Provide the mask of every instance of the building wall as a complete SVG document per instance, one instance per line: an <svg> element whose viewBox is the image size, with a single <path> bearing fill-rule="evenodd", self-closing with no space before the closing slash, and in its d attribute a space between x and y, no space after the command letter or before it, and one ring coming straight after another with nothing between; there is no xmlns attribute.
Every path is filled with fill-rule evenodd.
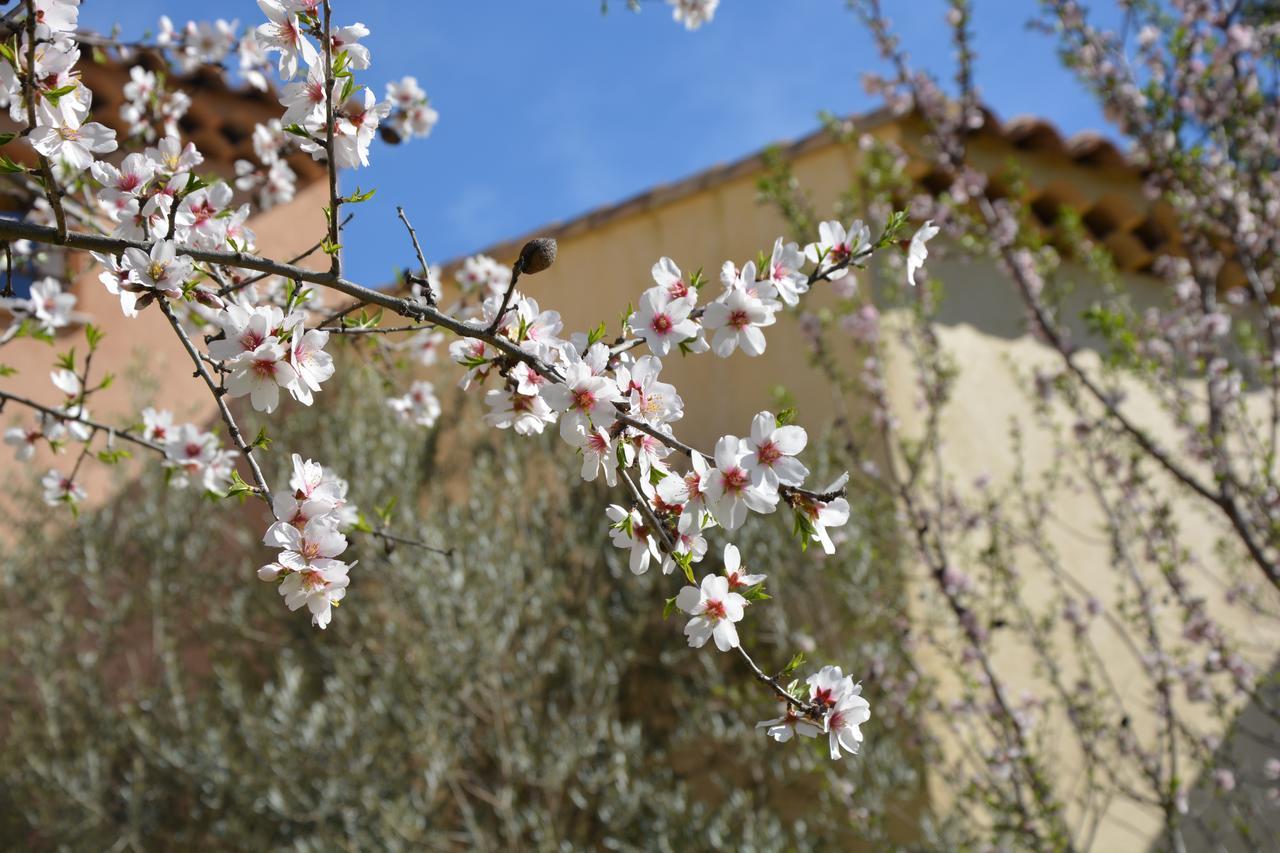
<svg viewBox="0 0 1280 853"><path fill-rule="evenodd" d="M718 264L729 258L740 264L768 248L787 227L772 207L757 203L756 169L734 168L729 177L683 192L660 190L656 201L624 203L619 210L547 230L561 241L554 268L522 283L543 306L561 311L567 333L607 321L611 337L617 331L619 314L651 284L647 270L663 254L672 257L686 273L701 266L712 282L708 294L718 293ZM981 477L996 491L1018 472L1009 438L1010 423L1023 429L1026 476L1038 477L1057 465L1052 436L1036 428L1031 398L1017 389L1035 365L1054 367L1058 356L1025 333L1025 315L1011 281L989 262L971 260L938 246L928 272L944 282L948 296L940 320L940 340L962 370L953 398L943 417L943 466L966 491ZM773 388L785 387L797 405L801 423L816 435L831 427L836 411L828 384L811 368L794 312L786 312L767 331L768 347L764 357L668 357L663 376L685 392L686 416L678 425L681 439L708 451L722 433L746 434L753 414L774 405ZM996 172L1011 161L1055 203L1069 202L1092 212L1090 223L1131 269L1150 261L1150 248L1128 230L1162 218L1147 211L1136 176L1115 163L1082 165L1054 150L1018 150L1002 138L983 138L976 142L975 161ZM1047 545L1085 588L1110 605L1117 587L1102 516L1092 495L1078 480L1056 494ZM796 154L792 167L801 186L811 192L817 211L826 211L855 178L858 156L849 145L811 145ZM1139 849L1157 841L1161 822L1158 810L1118 801L1112 804L1093 839L1097 850ZM909 353L891 347L887 374L894 411L909 433L923 428ZM1014 697L1042 684L1034 655L1021 644L995 640L995 660ZM1222 526L1200 506L1184 500L1176 513L1187 545L1210 567ZM1118 633L1103 626L1096 631L1118 685L1145 685L1145 663L1132 655ZM1080 782L1081 758L1065 720L1049 720L1053 778ZM1280 638L1273 620L1247 620L1233 607L1232 631L1260 651L1253 663L1265 672L1273 665L1267 653ZM1125 409L1156 436L1171 432L1151 397L1133 387ZM1126 278L1130 297L1138 307L1162 303L1166 296L1156 280L1130 272ZM917 621L924 618L917 602L929 578L920 565L903 565L909 586L906 598ZM1042 570L1030 570L1024 588L1030 603L1047 607L1053 588ZM1074 316L1102 293L1081 270L1067 311ZM1158 721L1129 687L1133 729L1145 737ZM1193 593L1206 596L1214 613L1225 613L1222 587L1194 574ZM945 661L925 655L923 665L957 696ZM851 345L839 356L854 375L863 356ZM523 238L494 248L499 261L511 261ZM901 138L901 127L889 122L873 129L881 138ZM934 800L945 810L945 786L934 785ZM1176 608L1161 605L1162 617L1177 625ZM809 298L807 308L821 307L826 297L820 291ZM1093 367L1097 359L1086 351L1082 362ZM1076 339L1087 347L1089 338L1079 329ZM1198 719L1193 709L1182 708L1188 719ZM887 327L904 320L889 315ZM981 542L965 543L976 553Z"/></svg>

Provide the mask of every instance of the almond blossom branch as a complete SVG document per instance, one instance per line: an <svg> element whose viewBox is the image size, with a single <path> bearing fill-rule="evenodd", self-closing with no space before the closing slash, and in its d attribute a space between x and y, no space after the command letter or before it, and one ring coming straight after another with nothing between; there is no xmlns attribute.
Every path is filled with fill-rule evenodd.
<svg viewBox="0 0 1280 853"><path fill-rule="evenodd" d="M9 401L49 416L63 422L73 422L83 424L94 432L103 432L149 450L163 454L166 450L163 446L140 436L127 429L119 429L81 415L70 415L65 411L39 403L28 398L0 389L0 406Z"/></svg>
<svg viewBox="0 0 1280 853"><path fill-rule="evenodd" d="M34 0L26 0L27 66L24 78L24 86L28 124L24 134L29 137L37 126L35 85L37 13ZM65 214L61 204L62 192L54 176L50 162L44 154L36 151L46 196L53 211L57 227L58 243L64 242L67 234L67 226Z"/></svg>
<svg viewBox="0 0 1280 853"><path fill-rule="evenodd" d="M420 274L424 297L429 305L435 305L435 295L430 285L430 275L429 266L420 245L416 231L409 221L402 206L396 206L398 217L406 227L414 249L420 268Z"/></svg>
<svg viewBox="0 0 1280 853"><path fill-rule="evenodd" d="M159 298L157 302L195 365L197 374L205 383L215 401L232 441L247 461L254 480L255 490L271 507L274 516L272 494L251 447L245 440L225 399L226 389L214 381L182 324L165 298Z"/></svg>

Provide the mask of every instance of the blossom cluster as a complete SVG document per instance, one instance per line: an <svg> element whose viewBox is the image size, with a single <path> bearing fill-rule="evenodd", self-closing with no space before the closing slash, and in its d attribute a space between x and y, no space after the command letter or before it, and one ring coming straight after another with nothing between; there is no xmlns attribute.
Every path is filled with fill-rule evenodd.
<svg viewBox="0 0 1280 853"><path fill-rule="evenodd" d="M356 523L356 508L346 500L348 483L320 464L293 454L293 469L288 492L277 493L272 509L278 520L269 527L263 539L265 545L280 549L276 560L261 567L257 574L262 581L279 582L278 591L291 611L306 607L315 626L324 630L332 619L332 610L345 596L349 581L348 572L355 564L336 559L346 550L348 543L343 531Z"/></svg>
<svg viewBox="0 0 1280 853"><path fill-rule="evenodd" d="M891 228L873 245L867 225L823 222L807 247L778 238L768 255L721 265L718 292L704 299L708 281L663 257L651 269L653 281L610 341L605 326L566 335L560 315L516 289L518 275L537 273L554 262L554 248L525 267L525 253L511 270L484 255L466 260L457 274L459 297L439 321L460 336L448 346L450 359L463 368L460 387L482 393L487 424L530 436L552 426L581 460L581 478L627 485L629 502L607 508L613 543L628 552L631 571L679 572L690 582L668 603L689 615L685 630L690 646L741 650L737 626L752 603L764 600L763 575L747 573L736 545L724 543L724 571L697 581L693 568L709 551L708 532L740 530L750 516L790 508L802 548L815 541L832 553L831 529L848 523L843 479L823 491L806 490L808 434L785 412L761 411L740 434L721 435L710 452L700 452L674 436L686 404L673 384L662 379L663 359L673 353L760 356L767 350L766 332L818 282L852 284L851 270L895 240ZM326 348L331 329L309 324L312 293L298 282L260 287L241 267L193 262L192 250L246 252L254 247L248 204L235 205L232 186L197 174L204 156L178 133L182 99L163 100L160 77L135 69L125 98L135 136L152 144L113 165L94 156L115 149L114 133L86 121L91 96L74 75L76 2L42 0L36 75L24 74L17 52L0 65L12 112L24 112L23 87L35 78L33 145L69 178L126 247L118 253L96 253L101 281L129 318L158 302L216 399L248 397L253 408L270 414L279 406L281 389L306 406L335 370ZM384 102L354 78L372 65L363 24L328 28L328 7L311 0L258 0L267 19L240 41L242 63L254 70L271 54L283 79L281 118L255 127L253 143L262 167L237 163L236 189L257 193L261 207L293 196L294 178L284 159L298 150L328 161L330 170L365 166L375 135L393 142L429 133L437 117L414 78L389 84ZM350 582L346 532L359 523L344 482L319 464L294 454L289 490L275 493L264 543L279 550L278 558L260 569L294 611L306 606L316 627L327 627ZM273 496L225 404L219 406L230 433L256 477L251 487L233 469L236 454L193 425L174 426L170 412L146 411L140 441L162 452L175 485L198 481L209 491ZM773 683L810 728L831 733L834 755L855 749L866 705L835 669L837 685L804 698ZM161 42L184 67L225 60L233 48L235 23L161 27ZM22 452L78 428L87 444L104 425L86 423L84 377L68 369L54 379L73 407L66 425L54 418L10 441ZM442 410L431 383L419 381L387 404L409 424L430 428ZM424 263L408 316L421 321L443 297L438 272ZM46 287L30 300L30 315L50 326L65 322L71 306ZM420 327L402 346L424 365L435 361L445 340L440 328ZM713 2L673 2L675 17L692 29L711 18ZM80 500L74 473L46 477L46 494L56 500ZM928 223L911 242L907 272L913 276L935 231ZM340 267L337 210L330 210L329 236L320 246ZM189 339L188 326L204 330L204 353Z"/></svg>
<svg viewBox="0 0 1280 853"><path fill-rule="evenodd" d="M92 92L80 82L76 66L80 59L80 50L73 36L78 22L78 3L71 0L40 0L36 5L34 36L24 27L13 47L0 53L0 101L8 105L11 120L29 128L28 141L37 152L57 164L60 174L75 177L92 165L96 155L117 149L116 132L99 123L87 121L92 102ZM24 97L24 82L31 87L31 99Z"/></svg>
<svg viewBox="0 0 1280 853"><path fill-rule="evenodd" d="M707 283L699 273L687 276L671 258L661 258L651 269L654 285L643 293L616 340L609 342L603 324L593 332L564 335L561 316L516 289L513 274L485 255L466 259L457 273L460 297L449 313L496 332L498 340L462 336L449 346L451 359L464 370L458 385L465 390L483 390L487 424L526 435L541 433L556 423L560 437L581 456L581 478L613 485L625 478L634 504L614 504L607 508L612 544L627 552L630 571L640 575L656 564L666 574L680 569L690 583L669 603L690 615L685 631L691 646L701 647L711 638L722 652L740 648L737 627L764 577L741 572L741 555L731 542L724 547L724 575L708 574L696 583L693 568L708 552L707 534L713 527L736 532L752 513L770 514L784 502L793 512L802 544L817 541L828 554L835 550L828 530L848 523L849 505L843 494L847 475L820 493L804 489L809 468L797 458L808 445L806 430L767 410L755 415L745 436L722 435L709 455L676 440L673 425L684 416L684 402L674 385L661 379L664 358L672 353L760 356L766 349L766 331L784 308L796 305L815 282L843 280L874 251L868 226L823 222L817 240L803 248L779 238L768 257L721 266L720 292L702 307L698 303ZM850 682L830 701L809 697L815 711L803 716L811 730L831 732L834 753L855 750L866 705ZM936 229L928 222L912 240L908 261L913 276ZM399 411L410 411L412 394L390 401Z"/></svg>
<svg viewBox="0 0 1280 853"><path fill-rule="evenodd" d="M827 665L806 679L808 701L828 710L820 725L798 714L791 704L785 703L781 717L759 722L756 727L766 729L768 736L779 742L786 742L796 735L813 738L824 732L828 735L830 754L833 759L839 759L842 750L851 754L856 754L863 739L860 726L870 718L870 705L861 694L861 684L854 682L852 676L844 675L840 667ZM800 692L797 686L793 686L793 692Z"/></svg>

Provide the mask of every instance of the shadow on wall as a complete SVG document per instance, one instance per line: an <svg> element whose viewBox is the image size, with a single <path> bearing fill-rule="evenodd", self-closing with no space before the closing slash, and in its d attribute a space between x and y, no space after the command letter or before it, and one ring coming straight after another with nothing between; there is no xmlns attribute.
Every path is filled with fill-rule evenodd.
<svg viewBox="0 0 1280 853"><path fill-rule="evenodd" d="M1261 838L1274 837L1280 827L1280 815L1269 793L1270 789L1280 788L1280 781L1269 779L1266 770L1267 761L1280 759L1280 716L1273 709L1280 704L1280 658L1273 664L1259 691L1260 695L1239 713L1215 754L1215 764L1224 770L1206 770L1197 780L1188 797L1188 818L1183 832L1187 850L1220 850L1243 853L1259 850L1258 842L1242 834L1237 827L1249 827ZM1240 797L1227 802L1219 794L1224 783L1233 785L1236 792L1249 792L1247 801L1253 813L1243 814L1239 811ZM1153 852L1169 849L1165 839L1160 838L1149 849ZM1230 779L1225 776L1225 768L1230 768Z"/></svg>

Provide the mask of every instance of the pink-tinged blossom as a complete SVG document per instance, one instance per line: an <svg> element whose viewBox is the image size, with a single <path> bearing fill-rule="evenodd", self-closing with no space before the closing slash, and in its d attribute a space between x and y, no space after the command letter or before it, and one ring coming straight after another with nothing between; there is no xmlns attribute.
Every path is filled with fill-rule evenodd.
<svg viewBox="0 0 1280 853"><path fill-rule="evenodd" d="M768 308L762 300L741 289L733 288L706 307L703 319L706 330L715 332L711 342L711 348L719 357L729 357L739 346L747 356L759 356L765 351L766 341L761 328L772 325L776 320L773 311Z"/></svg>
<svg viewBox="0 0 1280 853"><path fill-rule="evenodd" d="M42 440L46 440L52 446L62 438L66 428L56 418L41 412L33 427L12 427L4 433L4 443L13 446L16 460L22 462L29 461L34 455L37 444Z"/></svg>
<svg viewBox="0 0 1280 853"><path fill-rule="evenodd" d="M220 214L232 203L233 189L227 183L217 183L210 187L199 189L185 197L180 204L174 219L183 243L203 249L217 249L226 242L227 219Z"/></svg>
<svg viewBox="0 0 1280 853"><path fill-rule="evenodd" d="M860 220L855 220L847 230L839 221L825 221L819 224L819 241L805 246L805 256L812 262L819 265L819 270L828 271L827 278L833 282L846 276L849 271L848 264L868 250L870 246L870 229ZM838 269L830 269L839 264L846 264Z"/></svg>
<svg viewBox="0 0 1280 853"><path fill-rule="evenodd" d="M92 257L103 267L98 278L110 294L119 298L123 315L131 318L137 316L136 302L138 297L135 281L131 268L126 266L114 255L93 252Z"/></svg>
<svg viewBox="0 0 1280 853"><path fill-rule="evenodd" d="M468 391L476 381L484 382L492 366L491 361L500 353L483 341L469 338L458 338L449 345L450 358L467 369L459 381L459 387Z"/></svg>
<svg viewBox="0 0 1280 853"><path fill-rule="evenodd" d="M369 68L371 60L370 52L367 47L359 43L360 39L367 37L370 33L368 27L360 22L355 24L331 29L330 35L332 55L336 57L344 50L347 54L349 67L356 70L364 70Z"/></svg>
<svg viewBox="0 0 1280 853"><path fill-rule="evenodd" d="M66 121L64 117L60 117L51 124L38 124L29 134L28 139L33 148L50 159L63 162L72 173L77 174L89 168L95 161L95 154L107 153L117 149L116 132L97 122L92 122L77 126Z"/></svg>
<svg viewBox="0 0 1280 853"><path fill-rule="evenodd" d="M228 361L244 353L253 351L266 342L275 340L285 321L282 309L274 305L249 306L230 302L212 319L222 328L223 338L209 342L208 348L209 356L220 361Z"/></svg>
<svg viewBox="0 0 1280 853"><path fill-rule="evenodd" d="M173 416L172 412L165 410L158 410L148 407L142 410L143 425L142 438L161 444L167 443L174 431Z"/></svg>
<svg viewBox="0 0 1280 853"><path fill-rule="evenodd" d="M644 340L655 355L666 356L673 347L697 335L698 325L689 316L695 304L692 297L673 298L665 288L658 287L647 290L641 297L638 311L632 317L629 324L637 336Z"/></svg>
<svg viewBox="0 0 1280 853"><path fill-rule="evenodd" d="M776 418L772 413L765 411L756 415L752 422L750 437L745 440L746 455L743 464L750 473L753 485L764 485L775 490L780 485L800 486L808 474L808 469L794 458L807 445L807 434L802 427L792 425L778 426Z"/></svg>
<svg viewBox="0 0 1280 853"><path fill-rule="evenodd" d="M50 379L53 385L65 396L68 405L81 395L83 385L79 375L73 371L65 368L50 372Z"/></svg>
<svg viewBox="0 0 1280 853"><path fill-rule="evenodd" d="M763 271L781 299L788 306L798 305L800 296L809 290L807 276L799 271L806 260L796 243L784 243L780 236L775 241L768 268Z"/></svg>
<svg viewBox="0 0 1280 853"><path fill-rule="evenodd" d="M62 474L54 469L50 469L41 479L44 501L47 505L56 506L61 503L66 503L74 507L87 497L87 493L68 476Z"/></svg>
<svg viewBox="0 0 1280 853"><path fill-rule="evenodd" d="M526 394L505 389L492 389L486 392L484 401L489 410L482 418L485 422L499 429L511 428L518 434L524 435L541 434L546 426L555 421L556 415L544 399L537 394Z"/></svg>
<svg viewBox="0 0 1280 853"><path fill-rule="evenodd" d="M695 451L691 458L692 470L681 477L673 475L665 478L657 484L658 495L668 504L683 505L685 513L697 513L709 511L705 491L710 469L703 456Z"/></svg>
<svg viewBox="0 0 1280 853"><path fill-rule="evenodd" d="M609 436L603 429L597 428L591 431L578 433L578 442L583 458L581 473L582 479L586 481L595 481L603 471L605 483L611 487L616 486L618 466L616 448Z"/></svg>
<svg viewBox="0 0 1280 853"><path fill-rule="evenodd" d="M736 591L751 588L763 582L768 577L764 574L749 573L744 570L739 549L733 543L726 543L723 554L724 573L731 591Z"/></svg>
<svg viewBox="0 0 1280 853"><path fill-rule="evenodd" d="M856 684L839 700L833 709L829 711L825 719L829 739L830 755L833 760L841 758L841 749L849 754L857 754L863 739L860 726L869 720L871 715L869 703L861 694L861 684Z"/></svg>
<svg viewBox="0 0 1280 853"><path fill-rule="evenodd" d="M926 222L913 236L908 249L906 267L906 278L908 286L916 286L916 272L923 268L928 255L927 242L937 235L940 230L931 220Z"/></svg>
<svg viewBox="0 0 1280 853"><path fill-rule="evenodd" d="M693 31L712 20L720 0L666 0L672 8L673 19L678 23L682 23L687 30Z"/></svg>
<svg viewBox="0 0 1280 853"><path fill-rule="evenodd" d="M417 426L430 428L437 422L442 410L439 401L434 392L433 384L424 380L419 380L412 383L408 392L400 397L390 398L387 402L388 406L400 416L402 420Z"/></svg>
<svg viewBox="0 0 1280 853"><path fill-rule="evenodd" d="M834 554L835 549L827 529L844 526L848 521L850 516L850 507L847 499L841 496L828 501L818 501L806 495L795 494L792 499L794 510L804 518L811 539L821 544L824 552L829 555ZM829 494L842 490L849 479L847 472L820 493Z"/></svg>
<svg viewBox="0 0 1280 853"><path fill-rule="evenodd" d="M698 291L686 281L679 267L669 257L663 257L652 266L651 273L654 281L672 299L690 298L691 302L696 303Z"/></svg>
<svg viewBox="0 0 1280 853"><path fill-rule="evenodd" d="M77 298L74 294L65 292L57 279L46 277L32 283L28 298L0 299L0 306L9 310L17 318L29 318L35 322L43 332L52 332L70 324Z"/></svg>
<svg viewBox="0 0 1280 853"><path fill-rule="evenodd" d="M256 28L256 37L264 52L279 51L278 69L282 78L291 79L297 76L299 58L309 66L315 65L319 55L316 48L305 35L295 12L295 5L291 2L282 3L277 0L258 0L258 6L269 20Z"/></svg>
<svg viewBox="0 0 1280 853"><path fill-rule="evenodd" d="M94 162L91 166L91 173L96 181L104 187L96 194L100 203L112 203L123 197L137 197L145 188L153 176L155 169L154 164L138 152L127 155L119 168L104 161Z"/></svg>
<svg viewBox="0 0 1280 853"><path fill-rule="evenodd" d="M563 371L565 382L548 385L542 394L554 411L562 413L560 424L561 436L572 444L577 430L590 431L595 424L605 428L614 422L615 404L623 399L613 380L602 376L593 375L589 362L574 359Z"/></svg>
<svg viewBox="0 0 1280 853"><path fill-rule="evenodd" d="M784 700L780 716L773 719L758 722L755 728L765 728L768 736L777 742L782 743L788 742L797 734L807 737L813 738L822 733L822 728L811 721L800 716L792 705Z"/></svg>
<svg viewBox="0 0 1280 853"><path fill-rule="evenodd" d="M713 638L718 649L727 652L739 646L739 639L735 624L742 619L747 602L739 593L729 591L729 582L724 576L708 575L703 578L699 587L686 586L681 589L676 598L676 607L691 616L685 627L684 632L691 647L700 648L706 644L707 640Z"/></svg>
<svg viewBox="0 0 1280 853"><path fill-rule="evenodd" d="M329 337L328 332L317 329L308 330L304 333L300 325L294 329L290 345L290 362L297 374L297 381L288 387L291 395L304 405L311 405L313 401L313 393L319 391L322 383L333 376L335 369L332 356L323 350Z"/></svg>
<svg viewBox="0 0 1280 853"><path fill-rule="evenodd" d="M126 248L124 255L124 264L134 275L143 288L156 291L170 298L181 297L183 284L192 274L192 262L190 257L177 255L176 244L169 239L155 242L149 254L137 248Z"/></svg>
<svg viewBox="0 0 1280 853"><path fill-rule="evenodd" d="M169 135L159 140L156 146L146 148L144 154L154 164L158 172L172 176L184 175L203 162L204 158L193 143L189 142L184 145L176 136ZM186 186L185 176L180 186L170 189L180 189Z"/></svg>
<svg viewBox="0 0 1280 853"><path fill-rule="evenodd" d="M806 681L810 689L809 702L826 707L835 707L843 698L854 690L854 682L851 676L845 676L840 667L828 665L823 667L817 672L809 676Z"/></svg>
<svg viewBox="0 0 1280 853"><path fill-rule="evenodd" d="M647 526L639 512L634 509L628 511L617 505L610 505L606 511L607 516L614 523L610 532L612 542L617 548L629 551L629 568L636 575L646 573L652 560L660 560L662 555L654 534Z"/></svg>
<svg viewBox="0 0 1280 853"><path fill-rule="evenodd" d="M287 352L284 346L271 338L250 352L245 352L225 364L230 371L226 384L228 396L234 398L248 395L255 410L272 413L278 406L280 388L287 388L298 380L297 372L286 359Z"/></svg>
<svg viewBox="0 0 1280 853"><path fill-rule="evenodd" d="M723 436L718 440L715 451L716 468L709 472L703 489L710 509L717 522L727 530L736 530L745 520L748 510L760 513L773 513L779 496L777 491L766 486L753 486L750 472L743 466L746 453L741 440L733 436Z"/></svg>
<svg viewBox="0 0 1280 853"><path fill-rule="evenodd" d="M680 419L683 415L683 401L672 384L657 380L662 367L662 361L654 356L643 356L635 361L629 368L619 368L617 382L622 392L629 397L630 413L637 418L653 425L667 424Z"/></svg>
<svg viewBox="0 0 1280 853"><path fill-rule="evenodd" d="M664 461L671 452L671 448L661 440L649 434L637 431L629 431L622 445L624 460L624 467L639 466L643 481L648 482L655 470L665 475L669 472ZM669 428L663 428L663 432L669 432Z"/></svg>
<svg viewBox="0 0 1280 853"><path fill-rule="evenodd" d="M295 124L311 126L318 125L322 129L326 114L325 77L323 64L317 63L309 68L306 76L303 80L286 84L280 98L280 103L287 108L280 120L282 125L287 126ZM334 81L335 99L341 90L341 81Z"/></svg>

